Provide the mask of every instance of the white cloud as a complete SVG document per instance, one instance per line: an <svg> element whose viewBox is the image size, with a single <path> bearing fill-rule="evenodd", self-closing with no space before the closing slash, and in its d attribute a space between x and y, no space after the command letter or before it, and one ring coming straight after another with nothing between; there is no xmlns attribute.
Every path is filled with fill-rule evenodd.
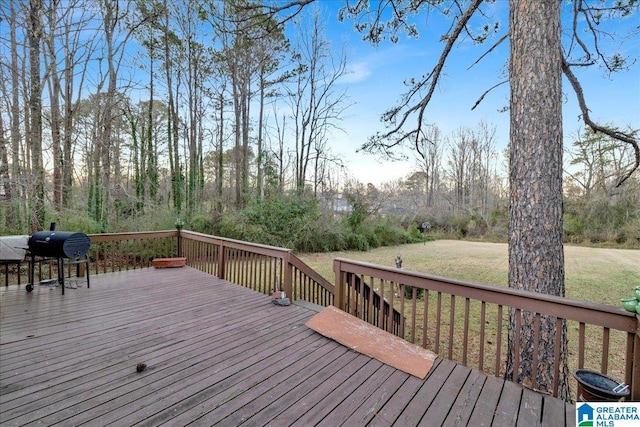
<svg viewBox="0 0 640 427"><path fill-rule="evenodd" d="M361 82L366 80L372 73L369 64L365 62L358 62L353 64L348 65L348 69L346 74L339 79L339 83L346 84L352 84Z"/></svg>

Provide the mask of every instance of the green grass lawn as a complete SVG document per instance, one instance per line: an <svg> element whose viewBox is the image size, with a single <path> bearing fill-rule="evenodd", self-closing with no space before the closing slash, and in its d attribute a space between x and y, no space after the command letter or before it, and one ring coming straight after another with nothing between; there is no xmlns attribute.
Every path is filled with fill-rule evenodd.
<svg viewBox="0 0 640 427"><path fill-rule="evenodd" d="M440 240L425 243L379 248L366 252L336 252L316 254L300 254L300 258L330 281L334 282L332 267L333 259L339 257L370 262L382 265L395 266L394 260L398 254L403 258L403 268L416 271L478 283L507 286L508 262L507 244L445 240ZM565 246L565 278L566 298L609 304L619 306L621 297L634 296L634 287L640 285L640 250L609 249Z"/></svg>
<svg viewBox="0 0 640 427"><path fill-rule="evenodd" d="M300 258L333 283L334 275L332 268L333 259L338 257L369 262L382 265L395 266L395 257L401 255L405 269L478 283L502 286L507 286L508 268L507 244L443 240L424 243L380 248L365 252L339 252L316 254L301 254ZM634 296L634 287L640 285L640 250L609 249L565 246L565 279L566 297L573 299L620 306L620 298ZM602 329L587 327L585 351L585 368L598 370L602 356ZM616 378L624 378L624 361L619 357L624 354L625 334L617 331L611 331L610 347L621 351L610 351L608 373ZM470 334L467 340L470 349L477 349L479 322L472 322ZM575 357L577 350L577 324L569 326L570 354ZM486 347L492 346L495 333L495 318L486 323ZM443 344L436 352L441 354L452 345L456 354L463 340L457 326L456 338L453 344ZM444 299L443 328L448 328L448 299ZM429 313L434 313L435 296L429 300ZM420 320L423 310L421 300L416 309ZM430 326L427 336L432 340L434 333ZM419 329L416 338L419 343L423 333ZM472 316L477 316L476 309L472 309ZM506 346L506 337L503 337L503 346ZM462 322L457 314L456 323Z"/></svg>

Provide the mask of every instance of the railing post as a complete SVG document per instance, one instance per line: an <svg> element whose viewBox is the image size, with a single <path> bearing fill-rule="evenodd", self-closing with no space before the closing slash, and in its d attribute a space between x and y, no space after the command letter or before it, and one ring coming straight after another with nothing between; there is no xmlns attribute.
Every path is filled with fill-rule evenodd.
<svg viewBox="0 0 640 427"><path fill-rule="evenodd" d="M338 260L334 260L333 266L334 268L334 275L335 277L334 282L335 288L334 305L341 310L345 311L344 293L345 295L345 276L341 270L341 262Z"/></svg>
<svg viewBox="0 0 640 427"><path fill-rule="evenodd" d="M224 281L225 277L226 271L225 267L226 263L225 247L223 241L220 241L219 247L218 260L218 278L223 279Z"/></svg>
<svg viewBox="0 0 640 427"><path fill-rule="evenodd" d="M632 364L631 397L630 395L631 401L640 401L640 321L638 315L636 315L636 328L635 332L633 350Z"/></svg>
<svg viewBox="0 0 640 427"><path fill-rule="evenodd" d="M293 271L289 256L290 252L287 252L285 257L283 258L284 266L284 290L286 294L292 301L294 300L293 287Z"/></svg>
<svg viewBox="0 0 640 427"><path fill-rule="evenodd" d="M177 255L178 257L182 257L183 256L182 239L181 232L179 228L177 231L178 235L177 236Z"/></svg>

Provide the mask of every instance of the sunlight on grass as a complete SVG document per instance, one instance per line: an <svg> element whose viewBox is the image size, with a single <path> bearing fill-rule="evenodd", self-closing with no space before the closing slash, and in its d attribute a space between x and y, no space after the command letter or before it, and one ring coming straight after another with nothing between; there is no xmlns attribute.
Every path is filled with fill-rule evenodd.
<svg viewBox="0 0 640 427"><path fill-rule="evenodd" d="M367 252L336 252L317 254L300 254L300 258L330 281L334 283L333 259L340 257L393 267L397 255L402 256L404 269L491 285L507 286L508 268L507 244L442 240L430 242L399 246L378 248ZM607 249L565 246L565 286L567 298L619 306L620 298L634 295L634 286L640 286L640 250Z"/></svg>

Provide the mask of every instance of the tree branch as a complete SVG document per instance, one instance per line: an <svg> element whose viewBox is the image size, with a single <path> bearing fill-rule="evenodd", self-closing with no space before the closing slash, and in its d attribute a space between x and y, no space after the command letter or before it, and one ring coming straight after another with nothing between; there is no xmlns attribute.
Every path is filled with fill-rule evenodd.
<svg viewBox="0 0 640 427"><path fill-rule="evenodd" d="M508 84L509 82L508 80L504 80L496 84L484 92L478 99L471 109L472 110L473 110L482 102L484 98L489 92L498 87L504 84Z"/></svg>
<svg viewBox="0 0 640 427"><path fill-rule="evenodd" d="M494 50L504 41L509 37L510 33L508 32L504 35L495 43L484 53L472 64L466 69L469 70L474 66L480 62L480 61Z"/></svg>
<svg viewBox="0 0 640 427"><path fill-rule="evenodd" d="M399 106L389 111L383 116L383 120L389 122L394 122L399 113L403 108L408 106L409 102L423 89L428 86L426 95L416 104L409 108L401 114L399 122L390 130L382 134L377 136L365 144L362 148L369 151L374 148L384 148L387 153L389 149L400 144L407 139L415 136L417 145L422 124L425 109L429 103L435 90L447 58L452 49L454 44L472 16L479 7L483 0L473 0L469 6L460 18L451 35L445 36L446 44L441 54L438 62L432 71L413 87L409 92L404 95L404 102ZM417 128L401 136L391 144L382 144L381 141L399 133L407 121L414 113L418 113Z"/></svg>
<svg viewBox="0 0 640 427"><path fill-rule="evenodd" d="M620 187L640 166L640 147L637 139L634 138L633 134L623 132L600 125L592 121L589 114L589 110L586 103L583 90L578 80L571 70L567 61L563 57L562 66L563 72L571 84L577 97L578 102L582 115L584 123L588 126L595 132L601 132L610 137L616 140L630 144L633 148L635 155L635 163L631 170L620 179L615 187Z"/></svg>

